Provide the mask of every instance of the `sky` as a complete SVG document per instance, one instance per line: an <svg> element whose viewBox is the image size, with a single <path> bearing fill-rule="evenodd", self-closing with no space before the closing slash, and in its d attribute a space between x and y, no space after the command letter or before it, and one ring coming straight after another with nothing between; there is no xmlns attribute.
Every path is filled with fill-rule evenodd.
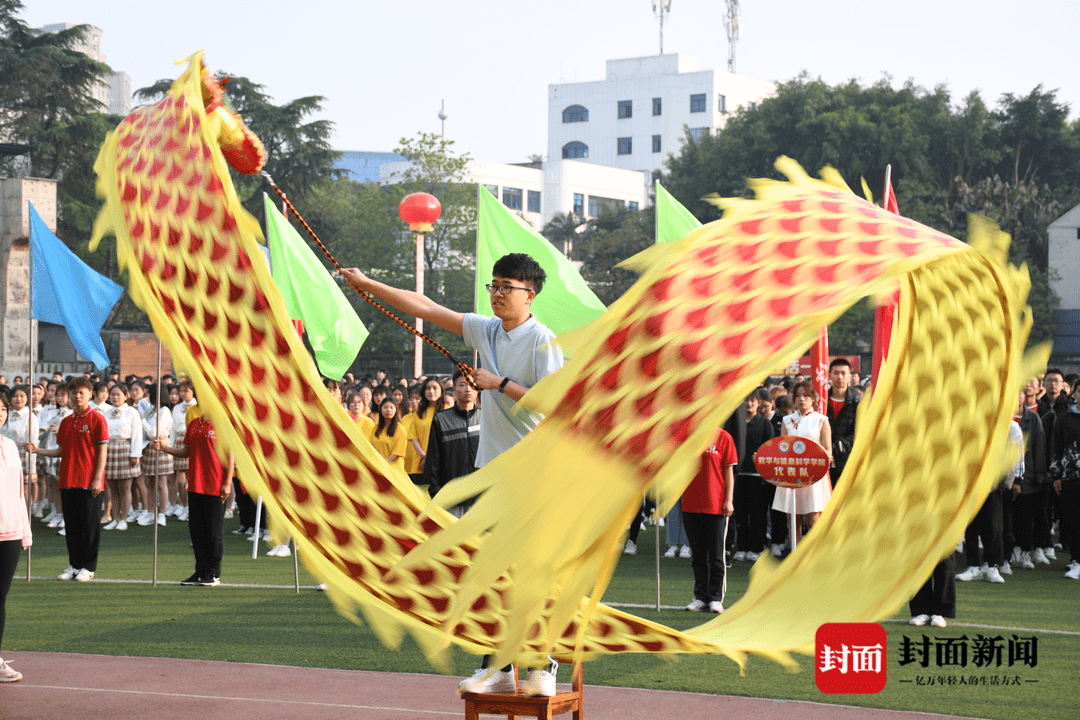
<svg viewBox="0 0 1080 720"><path fill-rule="evenodd" d="M439 111L443 100L449 115L444 128L456 151L485 161L522 162L546 151L548 85L604 79L606 60L658 54L660 29L650 0L547 0L540 2L413 0L409 2L263 0L259 4L224 0L190 0L180 3L117 2L113 0L23 0L22 20L34 27L61 22L93 24L103 30L102 49L111 68L129 73L134 90L180 73L172 63L204 48L208 66L260 82L277 104L309 95L325 96L323 117L336 124L332 144L338 150L391 151L402 137L440 130ZM1026 95L1040 83L1070 105L1070 120L1080 114L1080 85L1076 45L1080 32L1080 3L1075 0L1032 0L1024 4L994 0L903 0L891 3L848 0L742 0L735 72L760 79L786 81L804 71L833 85L855 78L868 85L888 76L895 87L909 80L929 90L946 84L956 104L975 89L992 108L1003 93ZM699 56L701 69L727 68L728 45L723 24L725 0L674 0L664 24L663 50Z"/></svg>

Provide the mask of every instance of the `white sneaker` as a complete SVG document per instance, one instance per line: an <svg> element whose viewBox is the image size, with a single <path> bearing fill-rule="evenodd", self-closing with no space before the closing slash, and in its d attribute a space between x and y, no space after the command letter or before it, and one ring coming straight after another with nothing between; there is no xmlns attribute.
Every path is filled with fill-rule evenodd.
<svg viewBox="0 0 1080 720"><path fill-rule="evenodd" d="M471 677L464 680L459 684L459 692L466 693L514 693L517 689L517 681L513 672L480 668Z"/></svg>
<svg viewBox="0 0 1080 720"><path fill-rule="evenodd" d="M33 517L38 518L44 518L43 506L39 503L37 503L33 513Z"/></svg>
<svg viewBox="0 0 1080 720"><path fill-rule="evenodd" d="M1020 560L1016 563L1019 568L1024 569L1034 569L1034 564L1032 561L1030 552L1025 551L1021 553Z"/></svg>
<svg viewBox="0 0 1080 720"><path fill-rule="evenodd" d="M931 619L929 615L925 614L921 614L911 618L908 623L909 625L916 626L925 626Z"/></svg>
<svg viewBox="0 0 1080 720"><path fill-rule="evenodd" d="M663 557L668 558L673 558L677 557L679 549L677 545L669 546Z"/></svg>
<svg viewBox="0 0 1080 720"><path fill-rule="evenodd" d="M0 683L15 682L22 679L22 675L9 666L1 657L0 660Z"/></svg>
<svg viewBox="0 0 1080 720"><path fill-rule="evenodd" d="M724 610L722 603L719 601L711 601L708 605L708 611L712 613L718 614L722 614Z"/></svg>
<svg viewBox="0 0 1080 720"><path fill-rule="evenodd" d="M737 562L741 562L746 560L746 551L737 551L733 556L733 560Z"/></svg>
<svg viewBox="0 0 1080 720"><path fill-rule="evenodd" d="M286 544L276 546L266 553L268 556L285 557L291 556L291 548Z"/></svg>
<svg viewBox="0 0 1080 720"><path fill-rule="evenodd" d="M144 510L138 514L136 521L139 526L148 526L154 524L154 514Z"/></svg>
<svg viewBox="0 0 1080 720"><path fill-rule="evenodd" d="M956 547L954 552L957 553L963 553L964 549L964 540L965 539L961 538Z"/></svg>
<svg viewBox="0 0 1080 720"><path fill-rule="evenodd" d="M696 612L705 610L707 606L705 602L699 599L695 599L685 607L686 611Z"/></svg>
<svg viewBox="0 0 1080 720"><path fill-rule="evenodd" d="M624 548L623 553L625 555L637 555L637 549L636 545L632 540L628 540Z"/></svg>
<svg viewBox="0 0 1080 720"><path fill-rule="evenodd" d="M1043 549L1044 556L1051 561L1056 560L1056 552L1054 547L1048 547Z"/></svg>
<svg viewBox="0 0 1080 720"><path fill-rule="evenodd" d="M1005 581L999 570L996 566L989 566L984 572L984 576L986 581L991 583L1000 584L1004 583Z"/></svg>
<svg viewBox="0 0 1080 720"><path fill-rule="evenodd" d="M136 521L138 517L138 513L133 507L126 516L125 521L129 523Z"/></svg>
<svg viewBox="0 0 1080 720"><path fill-rule="evenodd" d="M124 531L128 529L128 525L127 521L122 520L116 523L115 528L118 531Z"/></svg>
<svg viewBox="0 0 1080 720"><path fill-rule="evenodd" d="M58 520L57 524L54 526L61 529L60 535L64 535L63 529L65 528L65 522L62 514Z"/></svg>
<svg viewBox="0 0 1080 720"><path fill-rule="evenodd" d="M1063 575L1066 579L1080 580L1080 563L1074 563L1070 570Z"/></svg>
<svg viewBox="0 0 1080 720"><path fill-rule="evenodd" d="M101 528L104 530L114 530L117 526L118 522L114 520L106 524Z"/></svg>
<svg viewBox="0 0 1080 720"><path fill-rule="evenodd" d="M176 516L179 521L187 522L189 517L189 507L181 507L178 511Z"/></svg>
<svg viewBox="0 0 1080 720"><path fill-rule="evenodd" d="M168 516L175 516L177 511L179 507L171 504L167 504L165 515Z"/></svg>
<svg viewBox="0 0 1080 720"><path fill-rule="evenodd" d="M66 529L62 528L56 533L60 536L66 536Z"/></svg>
<svg viewBox="0 0 1080 720"><path fill-rule="evenodd" d="M773 543L771 546L770 551L772 555L776 558L781 558L783 550L782 545Z"/></svg>
<svg viewBox="0 0 1080 720"><path fill-rule="evenodd" d="M70 566L58 576L57 575L57 579L66 581L69 580L73 580L77 574L78 574L79 570Z"/></svg>
<svg viewBox="0 0 1080 720"><path fill-rule="evenodd" d="M964 582L982 579L983 575L983 570L980 568L975 566L971 566L964 572L956 575L955 578L958 581Z"/></svg>
<svg viewBox="0 0 1080 720"><path fill-rule="evenodd" d="M234 517L234 511L231 509L229 509L225 511L224 515L224 519L230 519Z"/></svg>
<svg viewBox="0 0 1080 720"><path fill-rule="evenodd" d="M534 696L552 697L556 695L556 675L545 669L535 669L529 671L524 690L527 695Z"/></svg>
<svg viewBox="0 0 1080 720"><path fill-rule="evenodd" d="M692 557L691 551L688 545L683 545L680 550L679 557L684 559L688 559Z"/></svg>
<svg viewBox="0 0 1080 720"><path fill-rule="evenodd" d="M54 513L54 515L47 519L46 526L49 528L55 528L59 527L62 521L63 517L61 513Z"/></svg>
<svg viewBox="0 0 1080 720"><path fill-rule="evenodd" d="M163 513L159 513L157 517L157 524L162 527L166 526L166 515Z"/></svg>
<svg viewBox="0 0 1080 720"><path fill-rule="evenodd" d="M931 626L939 628L943 628L947 626L947 623L944 617L940 615L933 615L930 620Z"/></svg>
<svg viewBox="0 0 1080 720"><path fill-rule="evenodd" d="M1006 561L999 567L1000 574L1005 575L1011 575L1012 571L1010 563Z"/></svg>
<svg viewBox="0 0 1080 720"><path fill-rule="evenodd" d="M1013 551L1011 557L1010 562L1014 564L1018 563L1022 555L1022 551L1020 547L1016 546Z"/></svg>
<svg viewBox="0 0 1080 720"><path fill-rule="evenodd" d="M54 510L53 512L41 519L48 527L50 522L51 524L60 514Z"/></svg>
<svg viewBox="0 0 1080 720"><path fill-rule="evenodd" d="M86 582L94 578L95 573L86 569L79 570L74 579L81 582Z"/></svg>
<svg viewBox="0 0 1080 720"><path fill-rule="evenodd" d="M752 563L757 561L760 556L758 553L751 551L747 551L745 560Z"/></svg>
<svg viewBox="0 0 1080 720"><path fill-rule="evenodd" d="M1045 554L1044 549L1036 547L1032 553L1032 562L1037 565L1042 564L1046 565L1050 564L1050 561Z"/></svg>

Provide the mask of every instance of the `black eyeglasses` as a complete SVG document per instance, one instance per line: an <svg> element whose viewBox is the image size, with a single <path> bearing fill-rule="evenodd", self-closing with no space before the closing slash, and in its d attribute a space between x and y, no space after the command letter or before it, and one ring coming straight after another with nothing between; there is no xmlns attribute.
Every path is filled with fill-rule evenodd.
<svg viewBox="0 0 1080 720"><path fill-rule="evenodd" d="M510 294L514 290L519 290L532 291L532 288L510 286L508 285L502 285L486 284L485 287L490 294L498 293L505 296Z"/></svg>

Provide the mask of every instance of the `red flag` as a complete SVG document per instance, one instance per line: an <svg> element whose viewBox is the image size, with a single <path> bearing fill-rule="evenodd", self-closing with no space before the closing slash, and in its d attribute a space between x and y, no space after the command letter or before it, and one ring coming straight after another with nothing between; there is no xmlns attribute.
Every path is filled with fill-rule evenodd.
<svg viewBox="0 0 1080 720"><path fill-rule="evenodd" d="M889 352L889 347L896 309L899 299L899 291L895 291L890 297L875 308L875 317L873 347L872 380L876 383L882 365ZM895 193L891 184L891 165L886 172L883 205L884 209L895 214L899 215L899 211Z"/></svg>
<svg viewBox="0 0 1080 720"><path fill-rule="evenodd" d="M826 414L829 391L829 366L830 360L828 344L828 332L827 327L822 327L819 331L818 339L812 347L810 353L811 380L818 396L817 411Z"/></svg>

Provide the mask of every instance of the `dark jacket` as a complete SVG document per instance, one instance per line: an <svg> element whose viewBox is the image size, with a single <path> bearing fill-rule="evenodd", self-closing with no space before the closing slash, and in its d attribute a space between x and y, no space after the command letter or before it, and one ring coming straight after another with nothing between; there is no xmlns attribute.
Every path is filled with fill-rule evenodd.
<svg viewBox="0 0 1080 720"><path fill-rule="evenodd" d="M1069 410L1058 416L1054 423L1054 437L1051 444L1052 450L1049 476L1051 480L1060 480L1064 483L1075 484L1080 484L1080 413Z"/></svg>
<svg viewBox="0 0 1080 720"><path fill-rule="evenodd" d="M1040 419L1037 414L1026 408L1018 423L1024 435L1025 440L1024 471L1023 477L1016 480L1021 483L1021 494L1031 494L1040 491L1047 476L1048 466L1047 439Z"/></svg>
<svg viewBox="0 0 1080 720"><path fill-rule="evenodd" d="M1048 452L1052 457L1053 449L1052 445L1055 434L1054 426L1056 418L1064 414L1071 403L1071 398L1062 391L1058 396L1057 400L1052 402L1049 395L1044 395L1037 401L1036 410L1042 423L1048 444Z"/></svg>
<svg viewBox="0 0 1080 720"><path fill-rule="evenodd" d="M440 489L453 480L476 471L475 462L479 441L480 407L475 407L467 413L455 406L435 415L432 422L424 464L422 483L428 483L430 496L434 497Z"/></svg>
<svg viewBox="0 0 1080 720"><path fill-rule="evenodd" d="M758 474L754 462L754 455L763 444L774 437L772 422L760 415L756 415L746 424L746 432L745 455L740 459L739 472L745 474Z"/></svg>
<svg viewBox="0 0 1080 720"><path fill-rule="evenodd" d="M855 426L858 401L856 394L849 388L846 392L845 402L838 413L834 417L831 397L826 399L826 415L830 423L832 438L832 451L835 464L834 471L837 477L843 470L851 451L855 437Z"/></svg>

